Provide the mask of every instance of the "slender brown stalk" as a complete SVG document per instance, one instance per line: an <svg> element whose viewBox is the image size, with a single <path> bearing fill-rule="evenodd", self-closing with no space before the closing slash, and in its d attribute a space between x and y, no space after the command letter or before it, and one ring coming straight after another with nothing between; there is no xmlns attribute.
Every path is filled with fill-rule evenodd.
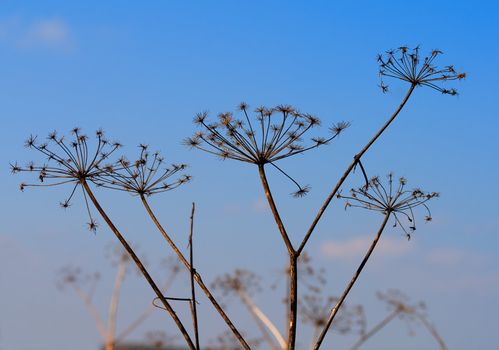
<svg viewBox="0 0 499 350"><path fill-rule="evenodd" d="M193 325L195 337L196 349L198 350L200 349L199 344L199 335L198 324L197 311L195 290L194 279L195 270L193 260L193 231L195 208L195 203L192 203L192 209L190 219L190 223L189 246L189 256L190 260L189 263L191 267L190 270L191 304L191 312L193 321Z"/></svg>
<svg viewBox="0 0 499 350"><path fill-rule="evenodd" d="M318 350L322 343L336 315L343 303L359 276L371 255L378 242L385 227L391 215L390 209L386 214L384 218L383 222L378 230L376 235L371 244L361 263L354 274L351 280L336 304L332 309L329 316L327 321L315 345L314 350Z"/></svg>
<svg viewBox="0 0 499 350"><path fill-rule="evenodd" d="M295 254L295 251L287 233L284 225L282 221L274 200L272 195L263 165L259 165L258 168L261 181L263 187L265 192L266 197L271 209L273 215L287 249L290 256Z"/></svg>
<svg viewBox="0 0 499 350"><path fill-rule="evenodd" d="M288 337L288 349L294 349L296 341L297 313L297 300L298 288L297 263L298 255L292 245L273 198L263 165L259 165L259 172L263 188L268 202L271 208L274 218L282 237L288 251L290 261L289 264L289 297L288 301L289 307L288 322L289 320Z"/></svg>
<svg viewBox="0 0 499 350"><path fill-rule="evenodd" d="M97 210L123 246L124 248L133 260L165 308L173 319L189 347L192 350L196 349L188 333L179 318L150 275L143 264L133 250L107 215L95 197L88 184L85 180L81 180L81 184Z"/></svg>
<svg viewBox="0 0 499 350"><path fill-rule="evenodd" d="M423 324L427 329L436 341L438 343L439 347L440 350L446 350L447 348L443 340L440 336L436 330L434 326L432 326L424 316L417 314L418 319L420 319Z"/></svg>
<svg viewBox="0 0 499 350"><path fill-rule="evenodd" d="M366 341L383 328L390 322L398 315L400 314L401 310L399 309L395 309L390 313L382 320L377 324L368 332L361 336L353 345L351 349L352 350L358 350L362 344L364 344Z"/></svg>
<svg viewBox="0 0 499 350"><path fill-rule="evenodd" d="M324 202L313 221L297 250L297 254L300 255L323 214L338 191L348 176L358 163L361 158L373 144L382 134L394 120L396 118L407 102L412 94L416 86L416 85L412 83L404 98L398 107L382 127L364 147L360 152L356 154L353 160L332 190Z"/></svg>
<svg viewBox="0 0 499 350"><path fill-rule="evenodd" d="M234 325L218 302L216 300L208 288L204 283L200 275L197 271L194 271L194 275L195 279L199 286L203 291L220 315L229 327L234 335L238 340L245 350L249 350L251 349L240 333ZM154 214L147 201L144 195L139 195L145 208L154 223L165 239L177 255L180 260L186 267L190 272L191 266L183 254L178 248L171 238L164 229Z"/></svg>
<svg viewBox="0 0 499 350"><path fill-rule="evenodd" d="M125 276L126 271L127 259L120 259L119 265L111 298L109 310L109 319L107 336L106 343L106 350L113 350L115 343L115 336L117 320L117 313L119 300L121 289L122 284Z"/></svg>

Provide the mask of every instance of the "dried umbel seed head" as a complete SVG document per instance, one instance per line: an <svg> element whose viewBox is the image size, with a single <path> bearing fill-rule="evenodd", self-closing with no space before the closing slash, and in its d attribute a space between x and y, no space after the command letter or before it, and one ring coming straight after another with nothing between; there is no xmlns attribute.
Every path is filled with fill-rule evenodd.
<svg viewBox="0 0 499 350"><path fill-rule="evenodd" d="M321 328L326 325L330 312L331 306L336 304L339 298L330 296L326 298L318 294L306 294L301 298L300 311L304 322L309 324L316 328ZM340 312L334 321L335 330L342 334L345 334L353 332L361 332L360 329L364 318L363 311L359 312L359 307L352 307L352 308L343 306Z"/></svg>
<svg viewBox="0 0 499 350"><path fill-rule="evenodd" d="M71 266L66 266L58 271L58 275L56 285L58 289L63 290L67 287L82 288L89 284L93 285L99 280L100 276L98 273L90 274L83 273L81 269L77 267Z"/></svg>
<svg viewBox="0 0 499 350"><path fill-rule="evenodd" d="M241 103L238 109L242 115L239 120L230 112L218 114L218 122L211 123L207 121L209 115L205 112L197 115L193 121L203 129L193 136L184 140L184 144L218 156L222 159L231 159L262 166L266 164L270 164L296 184L298 189L293 195L297 197L303 197L310 189L306 186L301 186L285 172L277 166L275 162L310 150L328 144L350 125L346 122L340 122L329 129L331 134L324 137L311 137L307 143L303 141L306 134L313 128L322 124L318 118L310 114L302 113L290 105L280 105L272 108L260 107L255 110L256 118L252 121L249 115L249 106L245 103Z"/></svg>
<svg viewBox="0 0 499 350"><path fill-rule="evenodd" d="M71 137L68 139L53 132L49 134L45 143L39 143L37 136L31 136L25 141L25 146L41 153L47 163L39 166L32 162L23 167L15 163L11 164L11 173L28 172L36 174L38 183L23 183L19 186L22 191L28 187L48 187L67 184L72 184L72 189L68 197L59 204L63 208L68 208L77 189L86 181L95 181L97 177L103 173L102 164L122 145L117 142L110 142L105 138L102 130L98 130L95 134L95 145L92 149L89 144L89 137L81 132L81 128L75 128L71 130ZM83 191L87 212L89 216L88 229L95 232L98 226L91 214L85 191Z"/></svg>
<svg viewBox="0 0 499 350"><path fill-rule="evenodd" d="M395 50L390 50L383 54L378 55L377 60L380 65L380 69L379 73L381 78L380 86L383 92L387 92L388 88L383 79L385 77L394 78L408 82L415 86L427 86L444 94L457 95L457 90L453 88L445 88L439 85L441 82L465 79L466 73L457 72L453 66L437 67L434 60L443 53L438 50L432 50L429 55L423 58L420 57L420 51L419 46L413 49L403 46Z"/></svg>
<svg viewBox="0 0 499 350"><path fill-rule="evenodd" d="M413 323L426 317L426 306L424 302L411 302L408 296L403 293L399 290L395 289L390 289L385 292L378 292L377 296L381 301L385 302L388 308L392 312L398 312L398 318L405 321L410 333L414 333L413 328Z"/></svg>
<svg viewBox="0 0 499 350"><path fill-rule="evenodd" d="M227 273L220 277L216 278L212 285L213 289L219 289L225 295L235 294L236 295L243 293L249 295L256 291L260 291L260 279L257 275L250 271L242 269L236 269L232 274Z"/></svg>
<svg viewBox="0 0 499 350"><path fill-rule="evenodd" d="M164 163L164 159L159 152L149 153L147 144L139 144L140 154L138 159L134 161L130 161L123 157L112 164L107 164L102 168L102 172L95 178L94 182L98 185L102 187L124 191L137 195L143 195L147 196L172 190L190 181L192 177L184 174L171 181L170 179L185 169L188 166L184 164L173 164L168 167L163 167Z"/></svg>
<svg viewBox="0 0 499 350"><path fill-rule="evenodd" d="M350 196L344 196L340 193L336 197L346 199L346 203L345 208L352 207L358 207L379 212L385 214L392 214L395 220L394 227L400 226L409 239L410 237L410 232L416 230L416 221L413 209L420 206L425 207L427 214L424 221L431 222L431 213L426 203L430 200L439 196L438 192L425 192L417 188L409 190L406 187L407 180L402 177L395 181L393 174L390 173L387 177L387 183L383 184L379 177L372 177L368 184L356 189L351 189ZM409 223L409 232L400 218L405 218Z"/></svg>

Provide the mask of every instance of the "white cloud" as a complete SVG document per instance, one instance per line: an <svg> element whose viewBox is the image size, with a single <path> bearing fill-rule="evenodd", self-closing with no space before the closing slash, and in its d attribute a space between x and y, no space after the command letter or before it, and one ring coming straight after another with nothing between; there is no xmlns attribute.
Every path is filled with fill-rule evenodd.
<svg viewBox="0 0 499 350"><path fill-rule="evenodd" d="M74 41L68 26L63 20L54 18L50 19L42 19L29 22L17 17L0 19L0 42L16 48L25 49L45 49L69 51L74 47Z"/></svg>
<svg viewBox="0 0 499 350"><path fill-rule="evenodd" d="M321 246L321 252L323 256L333 259L342 260L351 260L363 256L367 251L372 242L373 237L367 236L363 236L348 240L340 241L334 241L332 240L324 242ZM375 254L378 256L399 256L407 253L414 248L414 243L410 242L401 238L397 239L386 236L381 238L375 249Z"/></svg>

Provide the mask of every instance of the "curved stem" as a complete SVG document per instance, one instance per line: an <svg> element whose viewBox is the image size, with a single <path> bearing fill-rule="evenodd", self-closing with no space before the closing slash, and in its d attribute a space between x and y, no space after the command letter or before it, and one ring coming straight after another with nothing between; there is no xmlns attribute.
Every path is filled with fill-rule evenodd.
<svg viewBox="0 0 499 350"><path fill-rule="evenodd" d="M188 345L191 350L196 350L194 345L189 335L181 321L152 278L141 261L113 223L102 208L85 180L81 180L81 184L99 213L125 249L137 266L165 308L173 319Z"/></svg>
<svg viewBox="0 0 499 350"><path fill-rule="evenodd" d="M220 315L229 327L232 332L241 344L245 350L249 350L251 349L240 333L237 329L233 324L225 312L213 296L209 289L204 283L199 273L195 270L194 277L199 286L203 291ZM154 214L147 201L144 195L141 195L140 197L145 208L154 223L165 239L171 247L181 261L190 272L191 269L190 264L164 229Z"/></svg>
<svg viewBox="0 0 499 350"><path fill-rule="evenodd" d="M113 350L115 343L115 336L117 320L117 316L118 306L121 289L122 284L125 276L126 270L127 261L124 259L120 259L120 260L114 286L110 303L109 312L109 316L108 331L106 343L106 350Z"/></svg>
<svg viewBox="0 0 499 350"><path fill-rule="evenodd" d="M390 322L401 312L399 309L396 309L390 313L382 320L377 324L368 332L361 336L354 344L351 349L352 350L358 350L362 344L364 344L366 341L383 328Z"/></svg>
<svg viewBox="0 0 499 350"><path fill-rule="evenodd" d="M440 350L446 350L447 348L443 340L438 333L435 328L428 321L424 316L418 314L417 316L420 320L437 342Z"/></svg>
<svg viewBox="0 0 499 350"><path fill-rule="evenodd" d="M83 302L87 310L93 319L96 324L98 332L104 342L107 338L107 330L100 316L98 311L95 306L91 301L90 296L77 286L73 286L78 296Z"/></svg>
<svg viewBox="0 0 499 350"><path fill-rule="evenodd" d="M412 84L401 103L395 111L382 127L355 157L335 186L319 210L317 214L303 239L296 253L300 255L323 214L341 186L360 159L364 154L389 126L401 111L409 99L415 88L415 84Z"/></svg>
<svg viewBox="0 0 499 350"><path fill-rule="evenodd" d="M286 342L281 334L277 328L269 318L265 314L255 303L248 294L243 291L239 291L239 295L241 299L255 319L260 328L260 324L261 325L267 328L262 329L262 332L267 341L272 348L273 349L279 349L286 350ZM271 332L274 337L279 344L279 347L276 346L272 340L267 337L268 335L266 331L267 329Z"/></svg>
<svg viewBox="0 0 499 350"><path fill-rule="evenodd" d="M338 301L331 311L325 326L322 331L315 345L314 350L318 350L322 343L328 330L332 323L336 315L350 291L353 286L357 280L364 267L371 255L378 242L391 214L390 210L385 216L383 222L378 230L376 235L363 259L343 293Z"/></svg>

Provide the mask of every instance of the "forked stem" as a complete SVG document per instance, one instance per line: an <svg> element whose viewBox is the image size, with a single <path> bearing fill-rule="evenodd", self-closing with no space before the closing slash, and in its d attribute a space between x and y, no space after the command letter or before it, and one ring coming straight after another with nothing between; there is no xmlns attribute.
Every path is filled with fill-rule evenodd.
<svg viewBox="0 0 499 350"><path fill-rule="evenodd" d="M185 328L175 312L158 287L150 275L141 261L130 246L103 209L98 202L88 184L85 180L81 180L81 184L99 213L109 227L115 235L137 266L165 308L173 319L188 345L191 350L197 350Z"/></svg>
<svg viewBox="0 0 499 350"><path fill-rule="evenodd" d="M315 345L314 350L319 349L335 317L354 284L355 284L363 269L371 255L378 242L385 227L391 215L391 211L388 211L385 215L383 222L377 232L376 235L363 259L343 293L338 301L331 311L327 321Z"/></svg>
<svg viewBox="0 0 499 350"><path fill-rule="evenodd" d="M293 247L285 228L274 200L270 188L263 165L258 165L259 173L266 197L286 247L288 251L289 259L289 292L288 305L289 309L288 316L289 325L288 332L288 339L287 344L289 350L293 350L295 348L296 338L297 316L298 283L298 272L297 265L298 255Z"/></svg>
<svg viewBox="0 0 499 350"><path fill-rule="evenodd" d="M346 170L328 196L319 210L297 250L297 254L300 255L323 214L342 185L352 171L365 153L382 134L394 120L396 118L407 102L415 89L416 85L412 83L403 100L391 116L382 127L364 147L359 153L357 153L351 163Z"/></svg>
<svg viewBox="0 0 499 350"><path fill-rule="evenodd" d="M203 291L210 301L222 318L227 324L234 335L238 340L245 350L251 350L251 349L245 340L229 318L223 309L220 305L216 300L208 288L204 283L200 275L197 271L194 271L194 277L199 286ZM154 214L146 199L144 195L140 195L141 200L148 214L162 235L181 261L190 272L191 270L191 266L183 254L179 249L165 230L159 221Z"/></svg>

